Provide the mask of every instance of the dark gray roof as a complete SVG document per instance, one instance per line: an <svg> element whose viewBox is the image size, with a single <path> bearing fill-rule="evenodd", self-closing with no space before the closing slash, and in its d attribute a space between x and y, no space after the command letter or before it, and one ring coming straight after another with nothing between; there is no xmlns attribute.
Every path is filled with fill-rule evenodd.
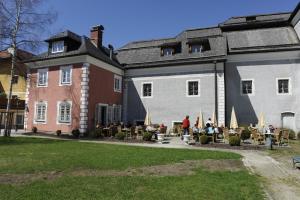
<svg viewBox="0 0 300 200"><path fill-rule="evenodd" d="M245 51L252 51L257 50L257 51L282 49L285 48L293 48L295 47L299 48L299 40L297 35L293 28L289 26L284 27L268 28L262 29L258 29L246 30L227 32L225 34L227 39L228 45L228 49L229 53Z"/></svg>
<svg viewBox="0 0 300 200"><path fill-rule="evenodd" d="M52 54L47 52L41 54L36 56L31 59L26 61L27 62L37 61L42 60L53 59L57 58L74 56L81 55L89 55L105 62L113 65L119 68L123 68L116 59L114 55L112 60L110 57L108 48L101 46L103 47L98 48L92 43L88 37L82 36L80 38L80 43L81 43L80 47L76 50L65 52Z"/></svg>
<svg viewBox="0 0 300 200"><path fill-rule="evenodd" d="M46 42L58 40L65 38L69 38L74 40L78 42L81 42L81 37L78 35L68 30L61 32L53 36L52 36L46 40L45 40Z"/></svg>
<svg viewBox="0 0 300 200"><path fill-rule="evenodd" d="M194 62L199 61L199 62L210 59L223 59L227 52L226 47L226 42L224 38L220 29L216 27L212 27L214 28L196 29L188 30L184 31L175 37L173 38L169 38L154 40L136 42L132 42L118 49L117 57L120 63L125 65L125 68L134 66L138 67L143 66L150 65L152 66L156 64L158 65L170 63L171 64L177 63L181 63L189 60ZM189 53L188 45L187 44L189 40L195 38L201 39L206 38L209 42L211 50L205 51L201 53ZM166 45L175 44L177 43L181 44L182 53L175 54L171 56L161 56L161 47Z"/></svg>
<svg viewBox="0 0 300 200"><path fill-rule="evenodd" d="M258 23L263 22L268 23L273 22L288 21L289 17L290 17L291 13L277 13L273 14L269 14L257 15L244 16L236 17L232 17L219 25L222 27L222 26L231 25L237 25L253 23ZM251 20L247 21L247 18L255 18L255 20Z"/></svg>

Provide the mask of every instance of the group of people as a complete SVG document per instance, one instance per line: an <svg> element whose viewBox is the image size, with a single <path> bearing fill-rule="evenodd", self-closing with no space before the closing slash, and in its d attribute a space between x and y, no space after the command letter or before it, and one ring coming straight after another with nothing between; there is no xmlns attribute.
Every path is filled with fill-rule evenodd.
<svg viewBox="0 0 300 200"><path fill-rule="evenodd" d="M195 123L193 128L192 129L194 133L198 133L204 131L208 134L219 133L219 128L215 126L214 125L211 119L212 118L208 118L208 119L205 124L205 126L203 130L200 130L198 127L199 121L199 117L197 117L196 123ZM187 115L183 121L182 120L183 135L187 135L189 134L190 124L189 116Z"/></svg>

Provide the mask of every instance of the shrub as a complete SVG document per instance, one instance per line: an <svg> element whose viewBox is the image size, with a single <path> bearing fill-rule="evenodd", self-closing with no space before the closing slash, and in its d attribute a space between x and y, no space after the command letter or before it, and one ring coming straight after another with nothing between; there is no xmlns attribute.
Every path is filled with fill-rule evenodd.
<svg viewBox="0 0 300 200"><path fill-rule="evenodd" d="M62 132L61 130L57 130L56 133L57 136L60 136Z"/></svg>
<svg viewBox="0 0 300 200"><path fill-rule="evenodd" d="M143 136L143 140L146 141L151 141L152 139L152 133L146 132L144 132Z"/></svg>
<svg viewBox="0 0 300 200"><path fill-rule="evenodd" d="M200 144L207 144L208 142L208 136L206 135L201 135L200 138Z"/></svg>
<svg viewBox="0 0 300 200"><path fill-rule="evenodd" d="M33 133L37 133L37 127L32 127L32 131Z"/></svg>
<svg viewBox="0 0 300 200"><path fill-rule="evenodd" d="M230 136L229 138L229 142L230 146L240 146L241 140L238 136Z"/></svg>
<svg viewBox="0 0 300 200"><path fill-rule="evenodd" d="M72 134L75 138L79 138L80 134L80 133L79 129L74 129L73 131L72 129Z"/></svg>
<svg viewBox="0 0 300 200"><path fill-rule="evenodd" d="M98 129L95 129L94 133L94 137L98 138L103 137L103 130L100 128L96 128Z"/></svg>
<svg viewBox="0 0 300 200"><path fill-rule="evenodd" d="M125 133L121 132L120 132L116 134L116 138L119 140L124 140L125 138Z"/></svg>
<svg viewBox="0 0 300 200"><path fill-rule="evenodd" d="M295 139L296 137L296 135L295 130L294 132L291 128L289 131L289 139Z"/></svg>
<svg viewBox="0 0 300 200"><path fill-rule="evenodd" d="M300 140L300 130L297 135L297 139Z"/></svg>
<svg viewBox="0 0 300 200"><path fill-rule="evenodd" d="M244 140L242 141L249 139L251 136L251 132L250 129L249 131L247 127L246 129L242 131L241 136L241 140Z"/></svg>

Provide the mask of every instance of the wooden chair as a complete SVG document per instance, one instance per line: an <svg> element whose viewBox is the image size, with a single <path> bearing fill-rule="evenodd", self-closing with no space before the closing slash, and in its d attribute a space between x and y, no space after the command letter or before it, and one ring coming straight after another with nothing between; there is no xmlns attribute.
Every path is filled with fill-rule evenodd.
<svg viewBox="0 0 300 200"><path fill-rule="evenodd" d="M160 128L160 132L161 134L165 134L166 136L167 130L167 126L163 126L165 127Z"/></svg>
<svg viewBox="0 0 300 200"><path fill-rule="evenodd" d="M264 141L264 137L260 134L259 133L257 130L258 129L252 129L251 133L252 135L252 141L255 145L255 141L257 144L261 144L262 141Z"/></svg>
<svg viewBox="0 0 300 200"><path fill-rule="evenodd" d="M283 130L282 131L282 139L283 143L285 141L287 141L288 146L289 144L289 130L285 129Z"/></svg>
<svg viewBox="0 0 300 200"><path fill-rule="evenodd" d="M277 128L276 128L274 132L275 142L277 142L278 146L280 146L282 142L282 133L281 129Z"/></svg>
<svg viewBox="0 0 300 200"><path fill-rule="evenodd" d="M227 140L229 144L229 130L226 126L223 130L223 141L225 144Z"/></svg>

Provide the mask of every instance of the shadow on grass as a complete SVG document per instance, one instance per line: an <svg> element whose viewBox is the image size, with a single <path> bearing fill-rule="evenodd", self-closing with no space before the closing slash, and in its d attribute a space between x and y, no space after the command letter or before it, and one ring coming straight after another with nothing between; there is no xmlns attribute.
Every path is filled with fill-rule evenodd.
<svg viewBox="0 0 300 200"><path fill-rule="evenodd" d="M0 136L0 145L19 145L36 144L50 144L66 142L68 141L53 140L47 139L35 138L31 138L13 137L6 137L2 136L1 138Z"/></svg>

